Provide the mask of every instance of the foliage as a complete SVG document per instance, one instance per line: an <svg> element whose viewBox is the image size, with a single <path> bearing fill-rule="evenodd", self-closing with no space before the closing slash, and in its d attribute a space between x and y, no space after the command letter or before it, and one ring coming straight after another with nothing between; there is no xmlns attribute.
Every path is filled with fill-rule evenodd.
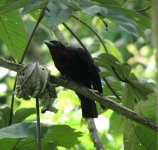
<svg viewBox="0 0 158 150"><path fill-rule="evenodd" d="M34 25L33 17L36 21L42 9L45 9L45 15L40 25L36 31L25 60L26 63L37 60L47 65L55 76L58 72L51 63L51 58L43 45L43 40L48 39L53 39L52 35L47 32L51 27L59 26L68 42L72 45L78 45L71 34L61 24L66 23L80 38L95 58L95 64L101 68L100 75L102 79L106 78L111 86L120 98L119 100L104 82L103 85L104 95L125 106L133 110L139 114L156 122L156 100L154 90L154 79L155 71L153 59L154 54L151 45L151 35L150 22L148 10L140 11L143 8L150 7L150 1L142 0L138 1L114 0L64 0L60 1L56 0L0 0L0 48L1 46L0 56L8 58L12 58L19 63L24 52L29 35ZM58 114L48 113L43 114L41 118L45 124L41 124L42 138L42 149L63 149L62 147L69 149L94 149L92 141L90 139L84 123L81 124L81 115L78 109L79 102L77 96L71 91L60 87L56 89L58 96L53 105L59 109ZM13 116L13 124L8 126L10 112L10 108L5 105L10 105L10 94L6 94L7 88L11 91L15 75L1 69L2 74L0 76L0 87L2 86L4 90L0 92L0 104L6 104L0 108L0 145L2 150L19 149L35 149L35 128L36 124L31 120L35 120L35 108L31 108L34 103L34 99L27 101L20 99L15 99L15 108ZM113 150L128 149L144 150L151 149L156 149L156 133L150 129L127 119L123 116L108 110L101 114L95 123L99 122L98 128L100 132L101 138L107 149ZM104 42L109 53L105 53L105 50L103 46L89 29L82 25L80 21L74 19L72 16L75 16L87 23L98 34ZM153 82L148 82L147 77Z"/></svg>

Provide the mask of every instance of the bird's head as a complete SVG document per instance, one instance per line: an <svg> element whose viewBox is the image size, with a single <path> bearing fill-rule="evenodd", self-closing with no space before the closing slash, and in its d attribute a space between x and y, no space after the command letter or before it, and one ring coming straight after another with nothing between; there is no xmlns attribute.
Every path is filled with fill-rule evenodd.
<svg viewBox="0 0 158 150"><path fill-rule="evenodd" d="M61 43L61 42L53 40L49 41L45 40L44 43L46 44L48 48L52 50L55 49L62 49L66 47Z"/></svg>

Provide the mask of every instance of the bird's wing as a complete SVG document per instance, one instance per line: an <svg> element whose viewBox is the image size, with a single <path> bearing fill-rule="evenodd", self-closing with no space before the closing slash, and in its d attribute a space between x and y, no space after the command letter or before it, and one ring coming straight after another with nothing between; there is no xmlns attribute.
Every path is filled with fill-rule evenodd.
<svg viewBox="0 0 158 150"><path fill-rule="evenodd" d="M88 68L90 73L91 73L92 77L92 84L94 89L99 91L101 93L103 92L100 78L97 67L96 67L90 54L86 51L80 48L79 47L76 51L78 56L82 62L83 63L88 66L86 67Z"/></svg>

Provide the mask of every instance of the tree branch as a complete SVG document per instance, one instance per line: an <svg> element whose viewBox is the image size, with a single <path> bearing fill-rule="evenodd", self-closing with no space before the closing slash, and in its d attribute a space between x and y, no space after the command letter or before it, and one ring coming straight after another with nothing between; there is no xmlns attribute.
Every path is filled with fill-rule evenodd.
<svg viewBox="0 0 158 150"><path fill-rule="evenodd" d="M76 83L61 79L58 78L54 76L51 76L51 82L60 86L62 86L75 91L76 92L85 96L86 97L91 99L92 100L96 101L102 105L105 106L110 109L130 119L148 127L158 132L158 127L156 123L156 122L150 120L141 116L132 110L126 107L119 104L108 98L104 97L102 97L96 94L89 89L85 87L77 85ZM0 59L0 66L17 72L18 71L21 69L22 69L23 65L21 65L14 63L8 61L1 58Z"/></svg>
<svg viewBox="0 0 158 150"><path fill-rule="evenodd" d="M91 137L94 143L94 147L95 146L97 150L105 150L103 143L102 143L100 138L98 134L98 132L95 125L94 119L90 118L88 120L87 118L88 125L88 129L91 135Z"/></svg>

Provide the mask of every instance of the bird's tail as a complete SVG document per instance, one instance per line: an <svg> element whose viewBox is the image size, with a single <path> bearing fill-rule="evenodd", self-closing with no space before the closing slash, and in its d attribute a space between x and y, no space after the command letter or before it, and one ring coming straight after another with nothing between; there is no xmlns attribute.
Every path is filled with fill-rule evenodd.
<svg viewBox="0 0 158 150"><path fill-rule="evenodd" d="M79 94L77 94L80 99L81 103L82 115L84 118L97 118L98 116L97 110L95 102Z"/></svg>

